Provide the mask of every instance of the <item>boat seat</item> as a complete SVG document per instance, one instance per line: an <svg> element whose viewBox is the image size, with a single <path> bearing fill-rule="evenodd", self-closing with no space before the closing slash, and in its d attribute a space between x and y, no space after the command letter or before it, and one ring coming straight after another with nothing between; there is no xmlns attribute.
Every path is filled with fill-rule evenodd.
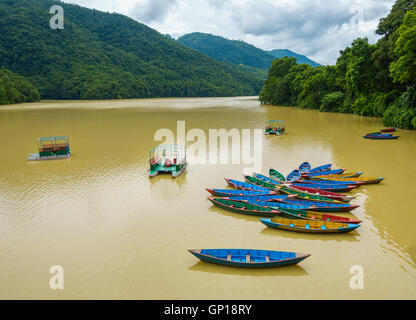
<svg viewBox="0 0 416 320"><path fill-rule="evenodd" d="M321 229L325 230L326 228L326 226L325 225L321 225Z"/></svg>
<svg viewBox="0 0 416 320"><path fill-rule="evenodd" d="M227 261L231 261L231 254L228 254L227 257Z"/></svg>
<svg viewBox="0 0 416 320"><path fill-rule="evenodd" d="M246 263L250 263L251 261L251 257L248 253L246 256Z"/></svg>
<svg viewBox="0 0 416 320"><path fill-rule="evenodd" d="M265 256L266 262L270 262L269 256Z"/></svg>

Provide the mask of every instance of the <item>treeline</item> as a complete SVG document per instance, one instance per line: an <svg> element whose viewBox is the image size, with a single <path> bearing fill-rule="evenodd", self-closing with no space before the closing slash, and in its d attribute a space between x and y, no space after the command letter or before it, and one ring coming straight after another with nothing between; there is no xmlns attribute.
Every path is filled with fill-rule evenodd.
<svg viewBox="0 0 416 320"><path fill-rule="evenodd" d="M53 0L1 0L0 5L0 68L6 68L27 78L39 91L42 99L107 99L160 97L231 96L258 95L264 82L264 75L226 63L219 62L174 40L170 39L154 30L123 15L93 10ZM49 13L50 8L58 3L64 10L64 29L51 30L49 22L53 15Z"/></svg>
<svg viewBox="0 0 416 320"><path fill-rule="evenodd" d="M23 77L17 75L13 73L9 70L0 70L0 105L12 104L19 103L40 101L40 95L37 89L29 82Z"/></svg>
<svg viewBox="0 0 416 320"><path fill-rule="evenodd" d="M294 58L276 59L269 70L268 77L260 94L260 102L267 104L297 106L318 109L325 112L340 112L383 117L384 125L416 130L416 1L397 0L390 14L385 18L381 20L376 32L383 37L374 45L370 45L367 38L356 39L351 46L340 52L340 56L335 66L324 66L313 68L304 64L298 65Z"/></svg>

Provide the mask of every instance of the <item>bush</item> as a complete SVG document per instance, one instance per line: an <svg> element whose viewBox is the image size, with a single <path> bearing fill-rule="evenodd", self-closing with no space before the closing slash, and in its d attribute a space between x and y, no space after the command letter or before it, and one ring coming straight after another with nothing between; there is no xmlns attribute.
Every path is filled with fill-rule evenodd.
<svg viewBox="0 0 416 320"><path fill-rule="evenodd" d="M322 100L322 104L320 108L321 113L322 112L338 112L343 109L343 107L345 99L345 94L341 92L337 92L331 93L324 96Z"/></svg>

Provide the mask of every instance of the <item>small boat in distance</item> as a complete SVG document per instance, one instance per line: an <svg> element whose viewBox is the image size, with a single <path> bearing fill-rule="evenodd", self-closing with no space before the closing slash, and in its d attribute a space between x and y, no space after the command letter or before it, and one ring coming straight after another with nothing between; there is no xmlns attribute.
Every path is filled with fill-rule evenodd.
<svg viewBox="0 0 416 320"><path fill-rule="evenodd" d="M301 179L301 172L298 170L297 169L293 170L286 178L286 181L289 182L297 181L297 180Z"/></svg>
<svg viewBox="0 0 416 320"><path fill-rule="evenodd" d="M268 135L281 135L285 133L286 132L285 121L283 120L270 120L265 122L265 134Z"/></svg>
<svg viewBox="0 0 416 320"><path fill-rule="evenodd" d="M396 132L397 128L389 128L387 129L381 129L380 131L384 133L391 132Z"/></svg>
<svg viewBox="0 0 416 320"><path fill-rule="evenodd" d="M253 268L265 268L278 267L298 264L300 262L310 256L310 254L306 254L291 252L276 251L252 249L190 249L189 252L199 259L206 262L232 267Z"/></svg>
<svg viewBox="0 0 416 320"><path fill-rule="evenodd" d="M388 135L384 135L385 134L381 135L366 135L362 137L366 139L379 140L388 140L397 139L401 136Z"/></svg>
<svg viewBox="0 0 416 320"><path fill-rule="evenodd" d="M186 169L188 165L186 161L186 147L178 145L165 145L163 144L156 147L149 152L149 165L150 163L149 176L154 177L161 173L166 173L170 174L175 178L182 174Z"/></svg>
<svg viewBox="0 0 416 320"><path fill-rule="evenodd" d="M31 161L46 160L66 159L71 157L71 152L69 148L69 140L67 136L59 136L55 137L42 137L37 140L38 144L38 148L39 152L31 154L27 159Z"/></svg>

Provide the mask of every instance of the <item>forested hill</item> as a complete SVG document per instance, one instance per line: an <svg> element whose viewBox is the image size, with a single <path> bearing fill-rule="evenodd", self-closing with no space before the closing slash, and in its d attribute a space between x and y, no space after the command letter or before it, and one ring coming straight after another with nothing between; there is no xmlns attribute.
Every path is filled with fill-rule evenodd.
<svg viewBox="0 0 416 320"><path fill-rule="evenodd" d="M265 51L243 41L237 40L231 40L210 34L200 33L190 33L179 38L178 41L190 47L198 50L219 61L227 61L231 63L264 69L268 69L271 65L275 58L281 58L287 56L296 58L299 64L305 63L315 67L320 65L304 56L286 49L279 49L271 51Z"/></svg>
<svg viewBox="0 0 416 320"><path fill-rule="evenodd" d="M13 73L9 70L0 69L0 105L21 103L26 102L34 102L40 100L40 96L38 90L29 82L24 78Z"/></svg>
<svg viewBox="0 0 416 320"><path fill-rule="evenodd" d="M298 64L307 64L313 67L316 67L321 65L319 64L314 61L303 55L298 54L290 50L284 49L277 49L275 50L269 51L267 52L275 57L275 58L292 57L296 58Z"/></svg>
<svg viewBox="0 0 416 320"><path fill-rule="evenodd" d="M323 66L315 68L304 65L297 65L295 58L288 58L276 59L269 70L267 79L260 95L260 100L264 103L279 105L288 105L319 109L323 111L351 113L370 116L382 116L385 125L411 129L416 129L416 0L397 0L388 16L380 21L376 33L382 36L376 44L370 44L367 38L360 38L353 41L351 46L341 51L335 66Z"/></svg>
<svg viewBox="0 0 416 320"><path fill-rule="evenodd" d="M8 69L24 76L37 87L43 99L103 99L126 98L162 97L257 95L261 88L264 78L243 68L219 62L162 35L154 30L123 15L106 13L56 1L44 0L0 0L0 68ZM64 30L53 30L48 26L52 16L49 12L51 7L58 4L64 8Z"/></svg>

